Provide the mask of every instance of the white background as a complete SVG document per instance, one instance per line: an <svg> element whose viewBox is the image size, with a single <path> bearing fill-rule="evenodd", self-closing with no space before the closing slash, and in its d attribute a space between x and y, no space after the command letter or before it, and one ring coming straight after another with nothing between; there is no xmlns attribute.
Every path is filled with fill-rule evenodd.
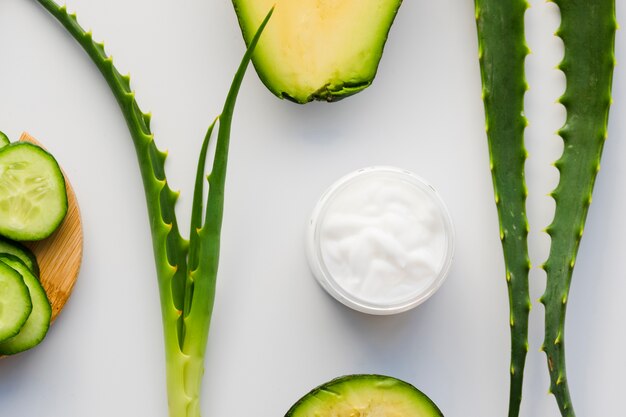
<svg viewBox="0 0 626 417"><path fill-rule="evenodd" d="M249 69L238 103L233 130L218 291L207 356L203 404L204 416L281 416L306 391L336 376L352 373L382 373L408 380L429 395L448 417L493 417L505 415L508 402L509 327L507 298L484 126L473 4L472 0L413 0L403 3L391 32L375 84L364 92L336 104L317 103L300 106L274 98ZM167 417L160 313L144 197L132 144L116 104L102 78L82 50L34 0L0 0L0 127L14 139L27 130L54 152L76 188L84 221L85 243L84 264L74 294L44 343L31 352L0 361L0 415L16 417L140 416ZM414 171L434 184L449 206L457 231L456 258L447 282L431 300L411 312L391 317L372 317L348 310L331 298L315 283L306 263L303 247L304 225L319 195L336 179L354 169L376 164L394 165ZM95 39L105 39L120 71L130 71L141 107L152 112L157 144L170 152L167 168L171 187L182 190L179 221L187 225L196 156L207 125L220 110L244 46L230 1L74 0L68 2L86 28L94 28ZM626 315L624 258L626 222L624 189L626 144L626 74L617 66L610 133L574 277L567 326L568 366L572 393L579 416L623 416L626 330L623 325ZM533 52L526 64L531 91L526 97L529 201L532 297L536 301L545 286L545 274L535 266L545 260L549 239L541 230L550 222L554 203L547 196L559 177L550 164L559 156L563 143L553 134L565 119L563 109L554 102L564 88L564 77L554 68L562 53L562 43L552 36L560 19L556 5L535 0L526 17L528 42ZM549 396L545 355L539 352L543 329L543 307L534 302L522 416L558 416L554 398ZM617 32L617 63L626 55L626 32ZM618 19L625 22L624 1L618 0Z"/></svg>

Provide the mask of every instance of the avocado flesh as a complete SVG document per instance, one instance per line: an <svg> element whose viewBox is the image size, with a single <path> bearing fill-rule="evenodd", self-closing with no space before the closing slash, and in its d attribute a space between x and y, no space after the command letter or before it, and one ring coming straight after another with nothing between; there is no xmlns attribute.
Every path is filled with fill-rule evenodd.
<svg viewBox="0 0 626 417"><path fill-rule="evenodd" d="M395 378L379 375L350 375L333 380L315 389L298 401L287 413L285 417L440 417L444 416L437 407L428 397L411 385Z"/></svg>
<svg viewBox="0 0 626 417"><path fill-rule="evenodd" d="M252 60L259 76L267 87L276 95L300 103L305 103L314 100L335 101L358 92L370 85L374 79L388 33L402 0L233 0L234 5L245 40L248 45L268 11L275 5L274 13L257 46Z"/></svg>

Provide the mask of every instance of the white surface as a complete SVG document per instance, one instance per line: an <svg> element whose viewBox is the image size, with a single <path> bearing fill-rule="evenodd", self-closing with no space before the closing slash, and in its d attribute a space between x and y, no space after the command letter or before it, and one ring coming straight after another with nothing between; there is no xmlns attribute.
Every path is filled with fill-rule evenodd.
<svg viewBox="0 0 626 417"><path fill-rule="evenodd" d="M209 343L203 408L205 416L280 416L306 391L330 378L347 373L378 372L408 380L431 396L447 416L494 417L507 413L509 330L503 265L489 171L472 0L412 0L404 3L395 22L374 86L341 103L299 106L275 99L249 70L240 96L234 124L217 301ZM133 148L118 108L98 72L75 42L32 0L3 0L0 4L0 127L14 138L26 129L53 150L73 182L81 205L85 231L84 267L72 298L43 345L32 352L0 362L0 414L15 417L141 416L166 417L166 406L161 323L145 205ZM374 317L354 312L336 302L317 285L306 264L303 246L304 225L318 196L334 179L357 168L377 164L395 165L414 171L435 185L448 205L457 229L456 259L447 282L435 296L415 310L398 316ZM168 170L171 185L182 190L180 222L187 224L196 155L206 127L219 110L244 47L230 1L72 0L69 8L78 11L81 22L106 42L121 71L131 71L141 107L154 112L154 128L159 147L171 149ZM568 362L572 393L580 416L616 416L623 413L622 396L626 369L623 295L626 290L623 263L626 230L623 156L626 152L626 83L622 66L616 72L610 135L575 273L567 325ZM560 20L555 5L536 0L527 14L529 44L534 51L526 63L532 91L527 95L529 213L533 227L530 238L533 265L544 261L549 239L540 230L550 222L552 203L546 196L558 178L550 165L563 146L553 134L563 120L563 111L553 102L563 88L563 76L553 68L562 53L559 41L551 36ZM535 302L531 320L530 348L522 416L558 416L554 399L549 395L545 356L538 352L542 337L543 308ZM531 273L534 301L544 289L545 275L536 268ZM626 56L625 32L617 33L617 62ZM618 0L620 22L625 20L623 0Z"/></svg>

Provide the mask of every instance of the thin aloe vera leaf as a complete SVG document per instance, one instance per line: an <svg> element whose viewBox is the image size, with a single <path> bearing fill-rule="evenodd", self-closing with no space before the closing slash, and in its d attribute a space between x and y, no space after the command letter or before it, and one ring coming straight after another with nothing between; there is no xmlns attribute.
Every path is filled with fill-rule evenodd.
<svg viewBox="0 0 626 417"><path fill-rule="evenodd" d="M219 259L224 206L226 175L231 130L234 111L237 98L245 73L257 44L274 11L273 7L265 17L248 47L233 80L220 117L215 154L211 172L208 177L209 187L206 204L204 224L197 230L199 247L199 255L197 268L190 272L194 282L192 302L189 313L184 319L187 335L193 334L193 337L185 337L183 351L189 358L190 362L185 371L187 394L191 400L188 408L190 412L189 417L199 415L199 392L204 371L204 354L206 347L214 302Z"/></svg>
<svg viewBox="0 0 626 417"><path fill-rule="evenodd" d="M195 181L190 224L190 233L187 274L185 288L184 317L188 316L192 301L194 284L194 279L191 272L196 270L198 265L200 253L200 246L198 242L198 231L202 228L204 205L204 192L206 165L206 160L215 125L219 119L219 117L212 122L208 129L201 147L198 162ZM185 330L183 321L183 333L182 340L185 336Z"/></svg>
<svg viewBox="0 0 626 417"><path fill-rule="evenodd" d="M524 65L528 50L524 35L524 16L529 4L524 0L475 0L475 6L479 45L479 51L487 134L490 156L490 166L499 221L500 235L503 250L510 309L509 319L511 343L509 417L518 417L522 397L523 375L528 348L528 320L531 307L528 278L530 267L527 242L528 226L525 205L527 194L524 176L524 170L527 153L524 146L524 132L527 122L523 113L525 92L528 88L525 80Z"/></svg>
<svg viewBox="0 0 626 417"><path fill-rule="evenodd" d="M544 266L547 276L546 290L540 301L545 305L545 337L542 349L546 352L551 382L550 390L555 396L562 416L575 417L566 374L564 335L566 310L571 280L596 177L600 167L600 160L607 133L613 73L615 63L614 50L616 25L614 0L555 0L561 11L561 25L556 34L563 40L565 52L563 60L559 66L566 76L567 82L566 90L560 100L567 112L566 124L558 131L564 142L564 152L555 164L560 174L559 184L551 194L556 203L555 216L547 231L551 238L550 254Z"/></svg>
<svg viewBox="0 0 626 417"><path fill-rule="evenodd" d="M209 127L205 136L199 155L195 181L192 208L192 212L190 224L190 240L188 261L189 267L189 271L193 271L197 268L199 255L198 230L202 228L204 209L204 193L206 173L206 160L210 143L215 126L219 119L219 116Z"/></svg>

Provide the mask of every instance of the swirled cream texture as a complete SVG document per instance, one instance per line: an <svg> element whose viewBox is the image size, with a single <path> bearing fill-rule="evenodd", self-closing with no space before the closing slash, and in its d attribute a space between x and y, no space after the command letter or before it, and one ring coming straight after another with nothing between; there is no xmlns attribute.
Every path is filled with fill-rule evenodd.
<svg viewBox="0 0 626 417"><path fill-rule="evenodd" d="M441 208L432 191L419 186L394 172L379 171L358 176L343 184L329 200L319 227L320 250L324 265L329 274L343 290L368 303L383 305L398 304L428 290L438 278L446 261L448 245L445 222Z"/></svg>

